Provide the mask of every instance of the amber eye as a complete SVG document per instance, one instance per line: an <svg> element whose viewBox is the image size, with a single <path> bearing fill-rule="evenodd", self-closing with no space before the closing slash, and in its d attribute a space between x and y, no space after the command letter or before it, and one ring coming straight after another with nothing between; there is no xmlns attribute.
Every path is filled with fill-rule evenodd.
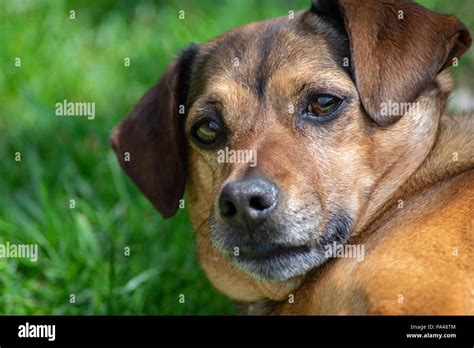
<svg viewBox="0 0 474 348"><path fill-rule="evenodd" d="M342 101L342 100L334 96L326 94L317 95L310 99L307 109L307 113L311 114L311 116L325 116L329 115L333 112L338 108Z"/></svg>
<svg viewBox="0 0 474 348"><path fill-rule="evenodd" d="M197 121L192 127L190 134L194 141L201 145L206 146L211 146L217 143L221 139L224 134L224 130L220 123L210 118L205 118Z"/></svg>

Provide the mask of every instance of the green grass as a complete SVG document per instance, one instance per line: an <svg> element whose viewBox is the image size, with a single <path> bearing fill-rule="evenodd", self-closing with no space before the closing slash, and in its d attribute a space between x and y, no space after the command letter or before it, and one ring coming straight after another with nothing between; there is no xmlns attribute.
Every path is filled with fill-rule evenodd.
<svg viewBox="0 0 474 348"><path fill-rule="evenodd" d="M0 2L1 23L0 49L0 243L37 243L41 253L37 263L21 259L0 259L0 314L230 314L234 312L232 303L213 289L198 266L194 242L194 233L184 210L172 219L164 221L121 171L108 143L108 133L130 110L143 93L155 82L173 57L191 42L203 42L231 28L250 22L308 8L310 0L280 1L146 1L23 1L9 0ZM63 100L96 102L96 119L56 117L54 104ZM472 19L472 5L469 11L457 12L465 22ZM440 1L424 1L435 7L443 7ZM124 57L131 57L131 67L124 67ZM178 18L179 9L186 11L185 21ZM181 293L187 298L183 305L177 301ZM14 67L15 57L21 58L21 67ZM69 10L75 10L76 19L69 19ZM73 210L69 206L71 198L77 203ZM126 247L131 249L130 257L123 254ZM15 161L16 152L21 153L21 161ZM76 302L70 303L70 294L75 294Z"/></svg>

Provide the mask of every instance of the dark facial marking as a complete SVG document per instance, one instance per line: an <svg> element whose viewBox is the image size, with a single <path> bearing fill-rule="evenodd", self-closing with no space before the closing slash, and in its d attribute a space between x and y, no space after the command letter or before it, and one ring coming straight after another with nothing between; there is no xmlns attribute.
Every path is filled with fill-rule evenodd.
<svg viewBox="0 0 474 348"><path fill-rule="evenodd" d="M271 55L276 45L276 39L280 30L282 25L277 22L279 24L273 24L267 27L262 34L259 40L260 54L260 60L256 67L256 88L257 96L261 102L264 97L265 91L265 87L267 80L271 73Z"/></svg>
<svg viewBox="0 0 474 348"><path fill-rule="evenodd" d="M199 47L195 44L191 44L183 50L181 57L181 69L178 81L176 106L183 105L187 106L188 96L190 88L191 82L191 77L192 65L195 58L198 52ZM188 109L186 106L186 111Z"/></svg>
<svg viewBox="0 0 474 348"><path fill-rule="evenodd" d="M330 244L334 242L340 244L345 244L349 237L352 224L352 220L348 213L340 212L329 219L323 236L320 243L322 246Z"/></svg>

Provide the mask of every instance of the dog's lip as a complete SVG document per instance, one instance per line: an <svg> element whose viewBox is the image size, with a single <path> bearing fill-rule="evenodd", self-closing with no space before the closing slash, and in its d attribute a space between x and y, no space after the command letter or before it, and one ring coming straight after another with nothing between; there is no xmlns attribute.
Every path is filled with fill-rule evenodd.
<svg viewBox="0 0 474 348"><path fill-rule="evenodd" d="M231 262L236 266L251 276L259 279L273 281L284 281L294 277L299 276L305 273L314 265L316 249L310 245L263 244L256 246L248 247L240 249L238 254L225 253Z"/></svg>
<svg viewBox="0 0 474 348"><path fill-rule="evenodd" d="M247 261L256 261L269 259L276 258L282 258L292 256L310 251L310 247L306 245L290 245L270 243L266 243L262 244L259 244L247 247L240 248L238 256L235 256L236 258Z"/></svg>

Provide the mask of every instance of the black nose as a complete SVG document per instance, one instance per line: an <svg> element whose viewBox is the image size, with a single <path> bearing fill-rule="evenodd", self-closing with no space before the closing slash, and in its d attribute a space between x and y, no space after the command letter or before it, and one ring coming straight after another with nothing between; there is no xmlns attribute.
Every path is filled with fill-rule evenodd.
<svg viewBox="0 0 474 348"><path fill-rule="evenodd" d="M252 177L244 180L231 182L225 185L221 192L218 202L221 216L228 222L242 228L251 227L260 222L266 219L273 209L277 206L278 202L279 191L277 186L268 180L260 177Z"/></svg>

